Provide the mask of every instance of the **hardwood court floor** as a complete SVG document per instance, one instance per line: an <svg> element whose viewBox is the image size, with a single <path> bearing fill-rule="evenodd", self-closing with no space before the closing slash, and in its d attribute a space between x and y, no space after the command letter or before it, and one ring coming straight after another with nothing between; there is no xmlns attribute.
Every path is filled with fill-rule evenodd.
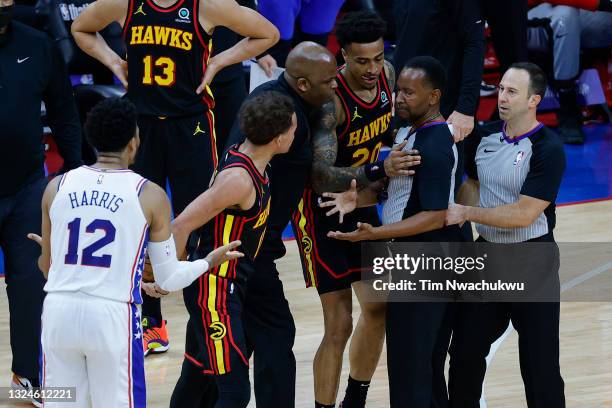
<svg viewBox="0 0 612 408"><path fill-rule="evenodd" d="M563 303L561 307L561 367L564 378L568 407L593 408L612 408L612 303ZM315 290L304 288L295 242L288 241L288 255L278 264L297 327L295 350L297 362L297 408L311 408L314 404L313 399L312 358L322 336L322 319L320 303ZM171 350L163 355L151 356L146 359L146 369L149 407L159 408L168 406L169 398L179 373L182 359L186 314L180 294L173 294L163 300L164 315L168 320L171 342ZM512 408L526 407L518 362L517 339L516 333L512 332L501 345L489 369L486 381L485 393L489 407ZM612 200L558 208L557 241L574 242L612 242ZM8 305L5 291L0 292L0 386L8 385L10 380L10 355L8 325ZM383 352L368 398L368 408L388 408L388 385L386 377L386 356ZM345 356L345 366L342 373L341 388L338 399L342 397L348 372ZM0 407L27 407L25 404L3 405L0 401ZM357 306L353 318L358 316L359 311ZM250 407L255 407L253 398Z"/></svg>

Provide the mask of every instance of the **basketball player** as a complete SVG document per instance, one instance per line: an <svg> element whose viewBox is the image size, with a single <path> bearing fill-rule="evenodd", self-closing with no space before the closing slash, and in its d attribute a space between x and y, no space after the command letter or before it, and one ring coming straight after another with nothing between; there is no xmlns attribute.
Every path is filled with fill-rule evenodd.
<svg viewBox="0 0 612 408"><path fill-rule="evenodd" d="M214 101L208 85L219 70L262 53L278 40L278 31L271 23L251 9L240 6L233 0L142 0L98 0L83 11L71 26L76 43L86 52L107 66L128 89L127 96L137 107L142 144L132 169L164 188L168 179L172 196L173 211L177 215L194 199L208 187L211 176L217 164L213 108ZM144 295L143 314L146 318L145 353L165 352L169 347L165 323L162 318L160 301ZM113 21L122 24L128 63L112 51L97 33ZM211 35L215 26L225 26L246 38L220 54L211 57Z"/></svg>
<svg viewBox="0 0 612 408"><path fill-rule="evenodd" d="M513 276L517 276L526 265L539 265L534 271L542 279L551 273L554 282L551 286L558 292L558 254L553 232L556 220L555 203L565 168L565 155L562 142L556 134L537 120L536 110L546 91L546 75L537 65L530 63L518 63L512 65L500 82L498 101L500 117L504 122L496 122L485 127L476 154L477 172L480 190L480 207L452 205L447 214L447 223L452 224L473 221L480 236L478 242L499 243L508 257L503 263L510 264ZM519 353L521 372L525 386L527 405L531 407L565 407L564 386L559 364L559 330L560 306L558 301L541 300L536 302L474 303L462 303L458 305L458 317L450 352L449 391L452 407L478 407L486 370L485 360L491 345L506 329L511 320L519 335ZM520 251L518 264L513 264L512 252ZM529 245L536 248L536 254L530 255Z"/></svg>
<svg viewBox="0 0 612 408"><path fill-rule="evenodd" d="M440 112L440 102L445 84L445 71L440 62L431 57L415 57L409 61L399 75L397 83L396 111L399 117L411 124L411 128L401 128L396 135L396 144L404 144L404 150L417 149L423 161L417 168L415 175L394 177L388 181L388 199L383 203L382 226L376 226L366 222L359 222L355 231L348 232L334 231L329 232L330 237L354 242L391 239L402 242L431 242L426 248L436 250L437 243L461 241L461 234L458 226L444 227L444 220L449 203L454 202L454 182L458 159L452 133ZM444 301L434 302L411 302L391 299L387 304L386 326L387 358L391 407L429 408L433 406L446 406L448 401L444 379L444 366L450 335L446 329L448 304ZM363 205L371 205L377 202L377 191L369 187L359 192L359 199ZM324 208L336 206L340 197L351 193L331 194L325 193L324 197L331 197L336 200L320 204ZM434 402L434 389L443 388L443 401ZM341 210L345 213L346 209L336 207L330 211ZM357 194L353 183L352 194Z"/></svg>
<svg viewBox="0 0 612 408"><path fill-rule="evenodd" d="M350 346L350 372L343 408L364 407L368 388L379 359L384 338L385 304L362 301L364 293L360 283L360 245L328 238L326 233L342 228L348 231L355 229L357 219L378 225L378 215L375 207L363 208L347 216L340 225L337 218L329 217L318 206L319 194L326 191L342 191L347 189L354 178L361 187L386 176L407 175L411 157L405 152L396 151L384 161L377 161L382 144L390 144L391 137L392 93L395 81L395 74L391 64L385 61L383 36L387 25L378 14L370 11L348 13L337 25L336 32L346 64L337 71L336 80L338 84L333 101L323 106L320 121L313 126L313 149L312 184L305 191L301 202L292 219L293 229L299 246L306 286L316 286L323 307L325 333L314 360L315 407L334 407L336 401L344 349L352 331L352 286L360 302L361 312Z"/></svg>
<svg viewBox="0 0 612 408"><path fill-rule="evenodd" d="M240 244L235 241L212 252L205 259L192 262L177 261L174 241L170 232L170 205L163 189L126 168L134 159L139 146L135 107L128 100L113 98L102 102L93 109L86 124L87 139L98 151L98 160L92 167L82 166L52 180L45 191L42 204L42 237L29 235L43 247L38 265L48 280L45 286L46 296L42 315L43 387L76 387L76 402L44 402L48 407L146 407L141 322L137 304L141 303L140 285L146 247L161 289L172 291L186 287L208 269L243 255L231 250Z"/></svg>
<svg viewBox="0 0 612 408"><path fill-rule="evenodd" d="M277 92L265 92L243 104L239 116L240 125L247 138L244 142L229 148L214 177L211 187L190 204L173 223L172 230L175 235L178 253L184 251L188 236L195 230L205 225L194 257L202 257L208 250L231 240L241 240L241 249L246 256L238 262L231 262L212 269L184 291L185 304L190 314L187 332L184 368L171 398L171 407L201 407L203 397L208 401L207 384L216 382L218 393L217 408L246 407L251 396L247 350L242 315L247 279L254 271L254 264L265 235L270 207L270 183L267 170L268 164L274 155L286 153L291 145L297 124L293 104L290 98Z"/></svg>

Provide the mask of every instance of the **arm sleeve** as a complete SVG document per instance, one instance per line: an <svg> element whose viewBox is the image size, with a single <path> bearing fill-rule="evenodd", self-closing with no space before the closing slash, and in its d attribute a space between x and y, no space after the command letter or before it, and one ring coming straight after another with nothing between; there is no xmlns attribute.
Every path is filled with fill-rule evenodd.
<svg viewBox="0 0 612 408"><path fill-rule="evenodd" d="M44 90L43 97L47 111L48 121L60 153L64 161L63 171L66 171L78 167L82 164L81 149L82 139L81 126L74 98L71 84L65 64L58 50L51 42L49 42L50 66L51 71L46 89Z"/></svg>
<svg viewBox="0 0 612 408"><path fill-rule="evenodd" d="M171 235L168 240L161 242L150 242L148 246L148 252L151 262L155 279L159 286L166 291L174 291L182 289L190 285L196 279L209 269L209 265L207 261L203 259L192 261L178 261L176 251L174 239Z"/></svg>
<svg viewBox="0 0 612 408"><path fill-rule="evenodd" d="M479 96L480 86L482 78L485 48L484 33L484 18L482 14L481 5L479 0L464 0L462 3L462 9L455 13L456 23L459 28L459 34L462 40L461 43L463 47L463 60L460 92L458 101L455 110L463 114L470 116L475 116Z"/></svg>
<svg viewBox="0 0 612 408"><path fill-rule="evenodd" d="M566 164L564 149L562 143L540 142L533 145L533 153L530 162L530 170L524 182L520 194L550 202L554 202L558 193L562 179Z"/></svg>
<svg viewBox="0 0 612 408"><path fill-rule="evenodd" d="M421 209L427 211L447 210L450 196L452 173L455 162L454 155L452 149L452 136L448 130L444 128L445 132L441 132L435 137L428 137L426 142L422 147L423 151L421 151L422 161L421 165L417 170L419 179L418 190Z"/></svg>

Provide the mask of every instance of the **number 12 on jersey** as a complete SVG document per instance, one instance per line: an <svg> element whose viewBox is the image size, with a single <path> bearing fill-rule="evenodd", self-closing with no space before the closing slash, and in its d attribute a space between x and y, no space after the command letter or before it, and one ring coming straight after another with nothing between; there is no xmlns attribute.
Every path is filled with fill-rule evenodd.
<svg viewBox="0 0 612 408"><path fill-rule="evenodd" d="M103 267L108 268L111 264L112 256L108 254L102 255L94 255L94 252L100 250L111 243L115 241L116 230L112 223L108 220L96 219L88 224L85 230L86 233L94 233L98 230L104 231L105 235L82 250L80 265L87 266ZM76 218L68 224L69 235L68 244L68 251L65 257L65 264L72 265L76 265L79 261L79 255L78 251L81 221L81 218Z"/></svg>

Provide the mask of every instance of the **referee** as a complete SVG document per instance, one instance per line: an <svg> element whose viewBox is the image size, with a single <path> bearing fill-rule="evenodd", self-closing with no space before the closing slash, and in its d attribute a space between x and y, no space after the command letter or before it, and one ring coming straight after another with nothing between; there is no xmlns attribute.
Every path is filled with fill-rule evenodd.
<svg viewBox="0 0 612 408"><path fill-rule="evenodd" d="M403 151L417 150L422 159L413 176L399 176L390 178L388 186L388 199L384 202L382 212L382 226L375 227L365 223L358 223L358 229L352 232L329 232L328 237L351 241L394 240L398 242L429 243L421 248L436 253L442 248L438 243L463 241L462 235L457 225L444 226L448 204L454 202L454 185L458 162L458 152L450 129L440 112L440 102L446 79L444 67L438 60L428 56L419 56L408 61L398 77L395 109L401 119L409 122L412 128L400 128L396 136L395 145L403 145ZM419 301L409 302L391 296L387 305L386 326L387 361L391 407L427 408L448 405L444 376L444 367L450 336L450 326L449 303L442 301ZM376 203L375 187L371 186L359 192L358 205L372 205ZM338 206L342 200L333 200L328 203L322 203L322 207ZM327 197L340 197L345 194L325 193ZM393 279L398 282L403 278L399 275Z"/></svg>
<svg viewBox="0 0 612 408"><path fill-rule="evenodd" d="M551 254L539 252L535 258L522 252L522 265L529 265L535 262L547 264L545 268L539 268L536 272L553 272L558 283L553 230L555 226L555 202L565 167L565 156L562 143L556 134L536 120L536 111L546 89L545 73L536 65L529 63L516 63L504 75L500 84L498 101L500 116L503 121L485 127L476 154L477 173L480 185L480 207L452 205L447 213L447 224L458 224L468 221L474 222L480 235L478 241L505 244L504 252L518 248L523 252L530 247L510 245L529 242L551 243ZM452 407L478 407L486 368L485 360L491 345L505 330L511 320L519 335L519 351L521 370L529 407L565 408L564 387L559 364L559 328L560 306L557 302L488 303L462 303L459 307L457 322L450 351L449 393ZM512 272L519 274L522 270L516 269Z"/></svg>

